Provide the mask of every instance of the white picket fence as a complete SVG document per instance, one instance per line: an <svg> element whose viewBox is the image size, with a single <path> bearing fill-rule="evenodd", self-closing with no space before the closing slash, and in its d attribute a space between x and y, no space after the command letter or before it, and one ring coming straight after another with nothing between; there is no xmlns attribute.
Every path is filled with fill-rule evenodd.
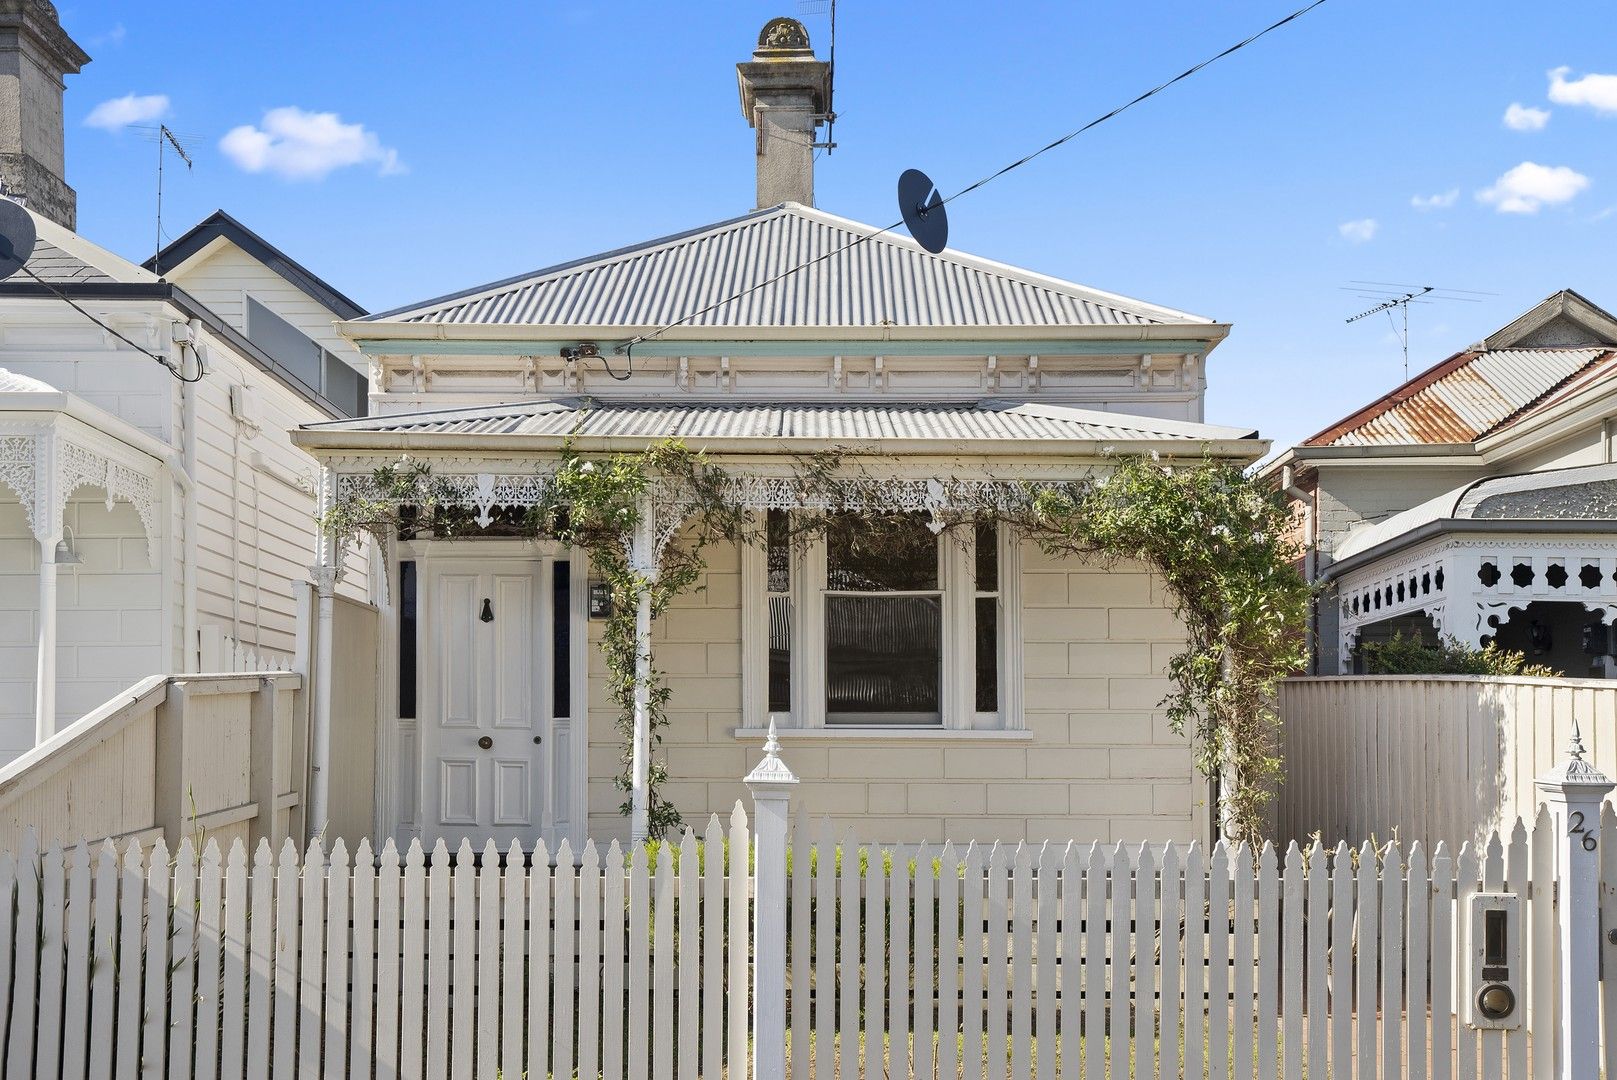
<svg viewBox="0 0 1617 1080"><path fill-rule="evenodd" d="M201 671L211 673L249 673L291 671L300 670L293 655L261 646L243 642L226 633L222 627L210 624L199 627L199 658Z"/></svg>
<svg viewBox="0 0 1617 1080"><path fill-rule="evenodd" d="M1510 1079L1596 1076L1600 1030L1566 1025L1581 1016L1617 1015L1617 981L1598 983L1598 921L1569 929L1560 919L1598 879L1609 925L1617 925L1617 857L1600 844L1617 833L1612 809L1573 832L1549 812L1480 848L1270 847L1062 844L901 849L859 844L800 818L788 834L782 802L758 798L754 836L744 811L657 848L495 849L356 848L230 847L102 846L0 854L0 995L5 1078L411 1078L535 1077L856 1080L909 1076L952 1080L1154 1077ZM1523 1024L1514 1031L1477 1031L1467 1024L1469 899L1479 890L1518 897L1522 918L1511 943ZM1617 1039L1605 1039L1606 1074L1617 1077Z"/></svg>

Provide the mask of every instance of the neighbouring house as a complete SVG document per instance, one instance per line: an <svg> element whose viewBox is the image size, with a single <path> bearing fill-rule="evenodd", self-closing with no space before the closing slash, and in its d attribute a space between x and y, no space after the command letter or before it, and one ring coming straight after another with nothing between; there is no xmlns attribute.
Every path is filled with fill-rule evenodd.
<svg viewBox="0 0 1617 1080"><path fill-rule="evenodd" d="M375 775L373 836L427 841L598 840L631 833L615 784L624 745L606 683L595 576L578 552L535 541L516 527L567 447L589 456L681 439L738 478L738 498L774 535L803 501L789 474L799 456L834 449L868 481L858 500L865 513L907 514L914 541L903 556L875 565L835 534L711 552L702 588L679 598L653 628L651 660L669 675L665 794L688 821L730 809L770 724L776 724L808 810L865 835L916 840L1187 839L1209 835L1209 789L1160 707L1183 635L1160 582L1141 566L1052 559L1008 528L986 527L958 543L941 543L927 526L962 490L1013 495L1029 480L1082 478L1124 453L1251 464L1267 449L1253 431L1203 422L1207 361L1228 325L947 249L931 255L909 239L813 207L812 163L828 74L796 20L773 20L738 73L744 115L757 133L757 209L723 221L341 324L340 330L370 361L370 416L303 425L293 440L322 463L328 506L383 497L373 473L404 455L425 464L474 524L449 538L404 528L388 537L376 712L333 714L311 753L337 786ZM664 518L633 540L633 557L647 569L678 521ZM373 676L338 640L333 682Z"/></svg>
<svg viewBox="0 0 1617 1080"><path fill-rule="evenodd" d="M0 719L0 762L10 760L143 678L220 663L221 642L255 653L261 663L288 660L295 643L297 593L315 556L316 467L290 440L287 430L302 423L350 417L364 411L364 360L332 332L332 321L364 314L360 308L221 212L159 255L160 274L126 261L74 233L74 195L62 178L62 78L87 61L45 4L20 4L0 13L0 49L24 70L22 80L0 80L0 173L10 196L28 207L39 237L24 271L0 282ZM345 582L348 596L366 596L366 566L356 560Z"/></svg>
<svg viewBox="0 0 1617 1080"><path fill-rule="evenodd" d="M1552 295L1492 335L1445 360L1266 464L1261 474L1293 503L1306 546L1309 577L1329 585L1316 610L1315 674L1355 673L1364 666L1357 647L1402 632L1427 638L1453 637L1475 647L1492 641L1573 677L1617 676L1610 619L1617 592L1617 318L1570 289Z"/></svg>

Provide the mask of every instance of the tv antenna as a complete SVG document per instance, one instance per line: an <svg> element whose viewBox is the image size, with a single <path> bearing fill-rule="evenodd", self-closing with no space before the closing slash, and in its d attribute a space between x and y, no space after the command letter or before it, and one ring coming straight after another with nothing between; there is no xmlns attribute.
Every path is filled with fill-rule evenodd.
<svg viewBox="0 0 1617 1080"><path fill-rule="evenodd" d="M1413 304L1427 304L1437 301L1481 303L1482 299L1496 294L1471 290L1448 289L1431 286L1365 281L1351 281L1341 288L1355 293L1363 299L1379 301L1376 305L1346 319L1344 323L1351 324L1386 311L1391 326L1401 345L1403 362L1403 375L1406 382L1409 377L1409 307ZM1401 317L1401 326L1392 314L1395 310Z"/></svg>
<svg viewBox="0 0 1617 1080"><path fill-rule="evenodd" d="M828 86L823 117L826 123L826 141L810 143L813 150L824 150L828 156L833 152L837 145L834 139L834 127L836 116L834 108L836 34L836 0L798 0L798 15L829 15L829 25Z"/></svg>
<svg viewBox="0 0 1617 1080"><path fill-rule="evenodd" d="M157 128L156 138L158 153L157 186L156 191L156 243L153 261L153 271L161 280L162 274L160 260L163 246L162 209L164 162L167 150L170 146L185 165L189 172L194 166L193 160L177 138L176 133L161 123Z"/></svg>

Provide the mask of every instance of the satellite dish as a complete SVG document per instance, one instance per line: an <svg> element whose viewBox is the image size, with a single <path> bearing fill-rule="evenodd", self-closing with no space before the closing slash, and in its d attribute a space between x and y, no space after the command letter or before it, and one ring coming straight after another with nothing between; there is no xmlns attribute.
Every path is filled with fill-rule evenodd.
<svg viewBox="0 0 1617 1080"><path fill-rule="evenodd" d="M898 180L898 200L904 223L914 240L925 250L934 254L941 252L947 245L948 225L942 197L931 180L924 172L913 168L905 171Z"/></svg>
<svg viewBox="0 0 1617 1080"><path fill-rule="evenodd" d="M21 270L31 257L37 238L35 225L31 216L21 205L8 199L0 198L0 279L8 278Z"/></svg>

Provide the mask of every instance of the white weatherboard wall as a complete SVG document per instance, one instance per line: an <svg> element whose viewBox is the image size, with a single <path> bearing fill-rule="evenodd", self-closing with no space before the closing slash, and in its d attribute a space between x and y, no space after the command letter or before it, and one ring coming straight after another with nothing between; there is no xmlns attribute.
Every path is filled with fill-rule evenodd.
<svg viewBox="0 0 1617 1080"><path fill-rule="evenodd" d="M187 292L239 331L246 333L245 297L249 295L294 325L306 335L354 366L363 368L363 363L353 345L338 335L334 327L335 314L271 269L225 239L211 243L211 251L169 276Z"/></svg>
<svg viewBox="0 0 1617 1080"><path fill-rule="evenodd" d="M83 563L58 567L58 725L70 723L143 677L168 669L163 654L163 584L161 570L150 561L142 525L133 506L119 502L108 512L100 489L80 488L66 508L65 523ZM8 494L0 502L0 761L8 761L34 745L33 702L37 655L39 545L30 532L21 506Z"/></svg>
<svg viewBox="0 0 1617 1080"><path fill-rule="evenodd" d="M1164 674L1168 660L1181 646L1184 633L1166 604L1161 583L1136 565L1103 566L1047 558L1032 543L1023 546L1025 736L905 733L876 738L852 733L781 734L792 769L804 782L799 794L808 811L869 839L920 841L1016 840L1189 841L1205 833L1204 783L1197 779L1187 741L1170 730L1158 704L1171 687ZM704 586L680 596L654 628L653 656L672 690L663 747L671 776L663 791L689 822L724 812L747 793L740 779L759 756L759 741L734 736L741 723L739 559L735 548L710 547ZM591 622L589 835L598 838L627 837L627 820L617 811L624 795L614 787L622 746L599 647L602 623Z"/></svg>

